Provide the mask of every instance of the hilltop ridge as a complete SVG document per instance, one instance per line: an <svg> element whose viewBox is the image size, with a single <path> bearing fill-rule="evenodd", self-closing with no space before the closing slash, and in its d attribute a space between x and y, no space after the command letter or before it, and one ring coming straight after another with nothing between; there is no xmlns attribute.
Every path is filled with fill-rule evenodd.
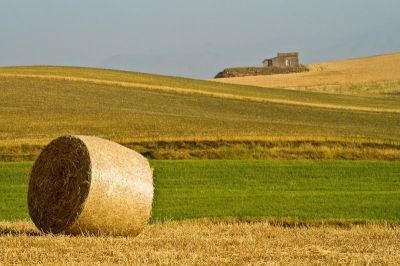
<svg viewBox="0 0 400 266"><path fill-rule="evenodd" d="M309 72L279 75L238 77L218 79L214 81L233 84L248 85L262 87L285 88L327 92L359 93L360 92L387 93L400 93L400 52L396 53L342 60L307 65Z"/></svg>

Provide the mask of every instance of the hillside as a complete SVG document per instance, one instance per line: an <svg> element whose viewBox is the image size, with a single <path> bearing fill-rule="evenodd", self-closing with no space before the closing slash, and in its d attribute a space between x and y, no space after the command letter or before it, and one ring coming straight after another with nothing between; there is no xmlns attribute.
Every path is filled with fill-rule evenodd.
<svg viewBox="0 0 400 266"><path fill-rule="evenodd" d="M351 93L367 92L376 93L400 93L400 52L391 54L329 62L308 65L310 72L268 76L258 76L220 79L216 79L218 82L265 87L282 88L287 88L317 91Z"/></svg>
<svg viewBox="0 0 400 266"><path fill-rule="evenodd" d="M0 68L0 156L3 160L32 159L49 140L63 134L88 134L107 138L135 148L151 158L321 158L382 158L391 159L400 158L400 96L378 97L327 94L228 84L130 72L85 68L63 67L37 67Z"/></svg>

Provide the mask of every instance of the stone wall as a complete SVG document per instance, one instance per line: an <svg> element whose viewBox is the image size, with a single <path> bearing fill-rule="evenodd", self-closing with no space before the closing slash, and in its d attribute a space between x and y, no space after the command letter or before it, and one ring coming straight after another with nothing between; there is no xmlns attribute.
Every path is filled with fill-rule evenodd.
<svg viewBox="0 0 400 266"><path fill-rule="evenodd" d="M264 75L285 74L303 72L308 71L308 68L302 65L300 65L296 67L278 67L274 66L268 67L245 67L229 68L225 69L216 75L215 78L225 78L236 77L253 76Z"/></svg>

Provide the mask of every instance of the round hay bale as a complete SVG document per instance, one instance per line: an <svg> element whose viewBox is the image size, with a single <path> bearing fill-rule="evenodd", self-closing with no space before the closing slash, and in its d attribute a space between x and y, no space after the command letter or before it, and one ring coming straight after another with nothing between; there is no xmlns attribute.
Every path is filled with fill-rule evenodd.
<svg viewBox="0 0 400 266"><path fill-rule="evenodd" d="M152 171L147 160L140 154L116 143L95 137L87 136L63 136L54 140L44 148L33 166L29 183L28 196L29 215L34 223L41 231L51 233L125 235L137 235L147 223L151 213L153 193Z"/></svg>

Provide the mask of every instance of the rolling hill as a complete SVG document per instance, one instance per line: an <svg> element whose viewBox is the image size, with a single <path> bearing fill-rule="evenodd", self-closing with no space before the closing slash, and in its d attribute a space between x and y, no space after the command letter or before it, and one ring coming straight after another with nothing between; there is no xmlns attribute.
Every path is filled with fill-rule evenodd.
<svg viewBox="0 0 400 266"><path fill-rule="evenodd" d="M391 54L344 60L308 65L309 72L278 75L244 77L216 79L216 81L233 84L250 85L263 87L286 88L315 91L332 92L338 92L350 94L361 93L386 94L400 94L400 53Z"/></svg>
<svg viewBox="0 0 400 266"><path fill-rule="evenodd" d="M99 236L74 237L59 235L43 235L28 221L0 222L0 244L5 243L0 251L0 260L11 263L39 261L62 262L81 261L93 263L93 257L81 255L93 253L83 241L95 242L101 261L126 262L126 258L139 263L174 261L177 257L190 258L185 261L204 263L204 254L210 254L209 243L221 242L216 256L208 256L213 263L228 262L226 254L235 254L258 261L265 261L265 248L254 256L254 246L260 246L257 236L268 240L265 245L280 246L298 242L305 243L304 247L295 246L289 251L300 250L295 256L311 261L326 261L326 250L332 250L339 246L337 254L343 254L343 243L350 247L340 260L354 262L354 253L361 254L355 261L371 262L371 253L377 262L390 263L398 257L376 252L375 246L385 246L385 250L398 250L392 248L398 239L399 180L398 176L400 153L400 95L344 95L227 84L129 72L84 68L27 66L0 69L0 219L12 220L27 218L26 193L31 162L5 162L1 161L31 161L51 139L64 134L89 134L111 139L136 150L150 158L172 159L179 158L255 159L352 159L352 161L254 160L151 160L156 188L151 223L139 237L118 238ZM28 242L35 248L21 249L19 244ZM169 248L158 252L161 240ZM53 249L44 254L42 250L62 246L62 250ZM279 241L271 242L271 237L264 237L266 233ZM131 250L142 252L146 256L139 256ZM190 221L174 221L194 218L201 219ZM153 243L154 235L163 236ZM235 236L245 235L247 242ZM197 256L188 256L195 248ZM288 262L286 251L284 260L274 260ZM246 248L232 244L243 243ZM232 247L232 252L226 250L227 245ZM275 235L287 237L279 240ZM385 239L384 245L377 240ZM396 160L391 162L374 160ZM336 244L339 236L341 245ZM176 235L184 238L176 240ZM113 252L103 252L111 248Z"/></svg>
<svg viewBox="0 0 400 266"><path fill-rule="evenodd" d="M82 134L95 135L113 140L138 150L152 158L344 158L380 158L393 159L400 158L400 96L394 95L385 97L345 95L246 86L130 72L88 68L37 66L0 68L0 156L3 160L32 159L39 151L41 147L54 137L65 134Z"/></svg>

